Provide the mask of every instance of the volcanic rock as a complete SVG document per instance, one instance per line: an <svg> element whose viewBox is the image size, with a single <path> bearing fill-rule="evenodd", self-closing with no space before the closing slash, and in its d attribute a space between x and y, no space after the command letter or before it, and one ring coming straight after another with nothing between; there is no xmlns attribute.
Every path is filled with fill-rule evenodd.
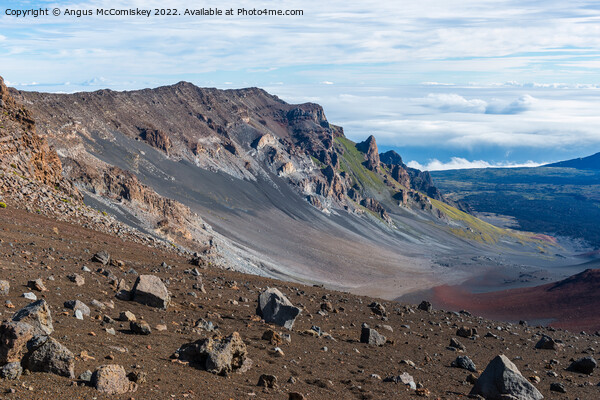
<svg viewBox="0 0 600 400"><path fill-rule="evenodd" d="M536 343L535 348L538 349L557 350L562 346L558 343L552 338L546 335L543 335L541 339Z"/></svg>
<svg viewBox="0 0 600 400"><path fill-rule="evenodd" d="M420 310L426 311L427 312L431 312L432 310L432 305L430 302L426 301L422 301L418 306L417 308Z"/></svg>
<svg viewBox="0 0 600 400"><path fill-rule="evenodd" d="M26 358L26 365L29 370L35 372L47 372L71 378L75 378L74 369L74 354L64 346L54 339L47 337L42 345L31 351Z"/></svg>
<svg viewBox="0 0 600 400"><path fill-rule="evenodd" d="M39 279L28 281L27 286L28 287L35 290L42 292L47 291L47 289L44 284L42 280L42 279L37 278Z"/></svg>
<svg viewBox="0 0 600 400"><path fill-rule="evenodd" d="M562 393L567 393L565 386L562 383L558 382L553 382L555 383L551 383L550 388L551 391Z"/></svg>
<svg viewBox="0 0 600 400"><path fill-rule="evenodd" d="M276 388L277 386L277 377L273 375L264 374L259 377L259 380L257 386L260 386L270 388Z"/></svg>
<svg viewBox="0 0 600 400"><path fill-rule="evenodd" d="M377 146L376 141L373 135L371 135L363 142L357 144L356 147L361 152L365 153L367 161L365 162L365 166L372 171L380 171L380 160Z"/></svg>
<svg viewBox="0 0 600 400"><path fill-rule="evenodd" d="M510 398L529 400L538 400L543 399L543 395L526 379L523 377L517 367L504 355L499 355L492 360L478 379L475 385L471 390L470 395L481 395L487 400L504 400Z"/></svg>
<svg viewBox="0 0 600 400"><path fill-rule="evenodd" d="M192 365L216 374L224 375L241 369L247 359L247 351L246 346L236 331L226 338L222 339L215 339L211 338L205 339L201 339L192 343L185 344L175 352L174 357L188 362Z"/></svg>
<svg viewBox="0 0 600 400"><path fill-rule="evenodd" d="M151 329L149 324L145 321L141 320L142 321L131 321L130 324L130 329L133 333L141 335L150 335L151 333Z"/></svg>
<svg viewBox="0 0 600 400"><path fill-rule="evenodd" d="M22 321L31 325L34 329L34 335L49 335L54 331L51 314L50 310L46 301L42 299L28 305L14 314L12 318L13 321Z"/></svg>
<svg viewBox="0 0 600 400"><path fill-rule="evenodd" d="M466 348L458 339L452 338L450 342L449 347L456 349L460 351L465 351L466 349Z"/></svg>
<svg viewBox="0 0 600 400"><path fill-rule="evenodd" d="M110 254L106 251L103 250L93 255L95 256L92 257L92 261L100 263L104 265L108 265L110 261Z"/></svg>
<svg viewBox="0 0 600 400"><path fill-rule="evenodd" d="M136 280L132 291L133 295L133 300L139 303L158 308L166 309L170 302L170 297L167 288L159 277L152 275L140 275Z"/></svg>
<svg viewBox="0 0 600 400"><path fill-rule="evenodd" d="M119 365L112 364L110 365L105 365L100 367L92 374L91 381L91 385L101 392L108 394L123 394L128 392L131 387L131 383L127 377L126 373L123 367Z"/></svg>
<svg viewBox="0 0 600 400"><path fill-rule="evenodd" d="M0 378L10 380L14 380L18 379L21 375L23 371L22 367L20 362L10 362L2 367L0 370Z"/></svg>
<svg viewBox="0 0 600 400"><path fill-rule="evenodd" d="M383 346L386 342L386 337L380 334L376 330L366 327L362 327L361 333L360 342L376 346Z"/></svg>
<svg viewBox="0 0 600 400"><path fill-rule="evenodd" d="M573 361L567 369L567 370L581 373L590 375L597 366L597 362L592 356L587 356L574 361Z"/></svg>
<svg viewBox="0 0 600 400"><path fill-rule="evenodd" d="M477 370L475 365L473 362L469 357L465 356L458 356L451 364L452 367L464 369L472 372L476 372Z"/></svg>
<svg viewBox="0 0 600 400"><path fill-rule="evenodd" d="M268 323L274 323L291 330L297 316L301 313L301 309L294 306L277 288L270 288L259 295L258 307L256 313Z"/></svg>
<svg viewBox="0 0 600 400"><path fill-rule="evenodd" d="M10 283L8 281L4 280L0 280L0 295L4 295L5 296L9 294L10 287Z"/></svg>
<svg viewBox="0 0 600 400"><path fill-rule="evenodd" d="M85 280L84 277L78 274L74 273L67 276L67 277L70 281L74 283L78 286L81 286L85 284Z"/></svg>
<svg viewBox="0 0 600 400"><path fill-rule="evenodd" d="M477 334L477 330L474 328L470 328L465 326L458 328L456 335L460 337L467 338L469 338Z"/></svg>
<svg viewBox="0 0 600 400"><path fill-rule="evenodd" d="M27 349L26 347L27 343L34 335L34 328L30 325L24 322L10 321L4 321L0 326L0 365L13 362L20 362Z"/></svg>
<svg viewBox="0 0 600 400"><path fill-rule="evenodd" d="M84 303L79 300L70 300L64 303L65 308L71 309L75 312L79 310L82 314L86 316L90 316L91 311L89 307Z"/></svg>

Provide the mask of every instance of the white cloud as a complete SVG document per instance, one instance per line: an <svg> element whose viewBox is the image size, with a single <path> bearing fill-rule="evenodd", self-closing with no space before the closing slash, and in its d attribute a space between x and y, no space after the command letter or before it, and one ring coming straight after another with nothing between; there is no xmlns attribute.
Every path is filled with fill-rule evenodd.
<svg viewBox="0 0 600 400"><path fill-rule="evenodd" d="M529 95L524 95L513 101L508 102L500 99L491 99L489 102L482 99L468 99L455 93L443 94L429 94L424 100L424 104L444 112L457 113L474 113L497 114L517 114L528 110L535 102L535 98Z"/></svg>
<svg viewBox="0 0 600 400"><path fill-rule="evenodd" d="M538 163L531 161L524 163L512 163L508 162L504 163L497 163L491 164L483 160L476 160L470 161L464 158L456 157L452 157L450 161L445 163L435 159L431 160L426 164L421 164L415 161L411 161L407 163L407 166L425 171L435 171L442 170L461 169L484 168L506 168L529 167L535 167L545 164L543 163Z"/></svg>
<svg viewBox="0 0 600 400"><path fill-rule="evenodd" d="M327 81L322 81L321 84L328 85L333 85L334 83L335 82Z"/></svg>

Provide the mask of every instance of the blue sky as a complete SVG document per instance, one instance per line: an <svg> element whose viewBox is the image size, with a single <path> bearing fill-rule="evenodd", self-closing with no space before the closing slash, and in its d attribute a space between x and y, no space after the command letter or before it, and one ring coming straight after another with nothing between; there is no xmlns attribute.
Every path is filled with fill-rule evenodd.
<svg viewBox="0 0 600 400"><path fill-rule="evenodd" d="M110 88L118 90L160 86L186 80L201 86L225 88L260 86L290 102L314 101L323 105L329 121L344 126L347 137L359 141L374 133L382 149L396 149L410 165L439 169L452 167L498 165L529 165L587 155L600 151L600 33L600 7L597 1L513 1L509 0L417 1L252 1L202 1L204 7L304 9L304 16L256 17L67 17L17 18L5 15L5 10L42 7L87 10L99 8L176 8L181 11L195 2L175 0L151 1L0 1L0 73L9 84L20 89L61 92Z"/></svg>

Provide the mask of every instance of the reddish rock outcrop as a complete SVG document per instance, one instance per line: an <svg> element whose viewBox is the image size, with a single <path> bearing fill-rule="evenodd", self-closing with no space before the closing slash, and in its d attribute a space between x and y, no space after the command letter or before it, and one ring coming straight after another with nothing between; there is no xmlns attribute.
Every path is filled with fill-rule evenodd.
<svg viewBox="0 0 600 400"><path fill-rule="evenodd" d="M62 165L55 151L50 148L45 139L37 134L33 117L29 110L17 103L0 77L0 165L10 169L10 171L38 181L45 184L54 185L58 184L62 178Z"/></svg>

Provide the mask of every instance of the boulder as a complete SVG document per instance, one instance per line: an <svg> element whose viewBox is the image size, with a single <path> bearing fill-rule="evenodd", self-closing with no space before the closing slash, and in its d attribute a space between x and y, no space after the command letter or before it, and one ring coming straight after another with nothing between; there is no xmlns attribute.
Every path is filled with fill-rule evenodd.
<svg viewBox="0 0 600 400"><path fill-rule="evenodd" d="M469 357L465 356L458 356L451 364L452 367L464 369L473 372L477 372L476 367L474 363Z"/></svg>
<svg viewBox="0 0 600 400"><path fill-rule="evenodd" d="M20 362L12 362L3 366L0 370L0 378L10 380L14 380L18 379L21 375L23 371L22 367Z"/></svg>
<svg viewBox="0 0 600 400"><path fill-rule="evenodd" d="M580 373L586 374L590 375L597 366L597 362L592 356L587 356L574 361L570 365L567 370Z"/></svg>
<svg viewBox="0 0 600 400"><path fill-rule="evenodd" d="M382 316L387 316L387 314L386 310L384 306L378 302L373 302L368 306L374 314Z"/></svg>
<svg viewBox="0 0 600 400"><path fill-rule="evenodd" d="M400 383L405 385L409 387L414 391L417 387L413 377L409 374L405 372L400 375L395 376L391 376L384 379L383 382L387 382Z"/></svg>
<svg viewBox="0 0 600 400"><path fill-rule="evenodd" d="M432 310L432 305L430 302L426 301L422 301L418 306L418 309L421 310L428 312L431 312Z"/></svg>
<svg viewBox="0 0 600 400"><path fill-rule="evenodd" d="M44 284L42 280L43 279L37 279L28 281L27 286L28 287L35 290L42 292L47 291L47 289Z"/></svg>
<svg viewBox="0 0 600 400"><path fill-rule="evenodd" d="M133 333L141 335L150 335L151 333L151 328L149 324L145 321L141 320L142 321L131 321L130 324L130 329Z"/></svg>
<svg viewBox="0 0 600 400"><path fill-rule="evenodd" d="M54 331L50 309L46 301L42 299L31 303L14 314L12 320L26 322L34 328L34 335L50 335Z"/></svg>
<svg viewBox="0 0 600 400"><path fill-rule="evenodd" d="M184 345L175 352L174 357L189 362L194 366L219 375L226 375L231 372L241 369L247 359L247 352L246 345L236 331L226 338L220 340L211 338L203 339L190 343Z"/></svg>
<svg viewBox="0 0 600 400"><path fill-rule="evenodd" d="M132 291L133 294L132 299L136 302L153 307L165 309L167 308L170 302L170 297L167 288L159 277L152 275L141 275L137 278Z"/></svg>
<svg viewBox="0 0 600 400"><path fill-rule="evenodd" d="M386 342L386 337L378 333L375 329L371 329L368 327L362 327L360 341L361 343L365 343L370 345L379 346L383 346Z"/></svg>
<svg viewBox="0 0 600 400"><path fill-rule="evenodd" d="M27 349L26 347L27 343L34 335L34 330L32 326L24 322L10 321L4 321L0 326L0 365L15 362L20 362Z"/></svg>
<svg viewBox="0 0 600 400"><path fill-rule="evenodd" d="M8 281L4 280L0 280L0 295L4 295L5 296L9 294L10 288L10 284Z"/></svg>
<svg viewBox="0 0 600 400"><path fill-rule="evenodd" d="M503 400L511 398L525 400L538 400L543 399L543 395L525 378L521 374L517 367L504 355L499 355L492 360L481 375L472 389L469 395L478 395L482 396L487 400Z"/></svg>
<svg viewBox="0 0 600 400"><path fill-rule="evenodd" d="M79 300L70 300L64 303L65 308L71 309L74 311L80 310L82 314L82 315L89 316L91 312L89 307L84 303Z"/></svg>
<svg viewBox="0 0 600 400"><path fill-rule="evenodd" d="M294 306L277 288L270 288L259 295L257 314L261 317L268 323L273 323L291 330L297 316L301 313L301 309Z"/></svg>
<svg viewBox="0 0 600 400"><path fill-rule="evenodd" d="M457 339L456 338L452 338L450 342L449 347L460 351L465 351L466 349L466 347Z"/></svg>
<svg viewBox="0 0 600 400"><path fill-rule="evenodd" d="M93 255L95 256L92 257L92 261L100 263L104 265L108 265L110 261L110 257L109 253L103 250Z"/></svg>
<svg viewBox="0 0 600 400"><path fill-rule="evenodd" d="M74 283L78 286L81 286L85 284L85 278L82 276L78 274L74 273L67 276L67 277L70 281Z"/></svg>
<svg viewBox="0 0 600 400"><path fill-rule="evenodd" d="M264 374L259 377L259 380L256 386L258 386L270 388L277 388L277 377L273 375Z"/></svg>
<svg viewBox="0 0 600 400"><path fill-rule="evenodd" d="M562 346L558 343L552 338L546 335L543 335L541 339L536 343L535 348L538 349L557 350Z"/></svg>
<svg viewBox="0 0 600 400"><path fill-rule="evenodd" d="M105 365L100 367L92 374L91 381L91 385L101 392L112 395L117 394L123 394L129 392L132 385L128 378L124 368L119 365L111 364L113 365Z"/></svg>
<svg viewBox="0 0 600 400"><path fill-rule="evenodd" d="M26 357L25 365L30 371L37 372L46 372L75 379L74 368L74 364L75 358L72 352L53 338L45 337L39 337L35 347ZM43 344L39 345L41 341Z"/></svg>
<svg viewBox="0 0 600 400"><path fill-rule="evenodd" d="M474 328L470 328L465 326L458 328L456 335L460 337L467 338L469 338L477 334L477 330Z"/></svg>

